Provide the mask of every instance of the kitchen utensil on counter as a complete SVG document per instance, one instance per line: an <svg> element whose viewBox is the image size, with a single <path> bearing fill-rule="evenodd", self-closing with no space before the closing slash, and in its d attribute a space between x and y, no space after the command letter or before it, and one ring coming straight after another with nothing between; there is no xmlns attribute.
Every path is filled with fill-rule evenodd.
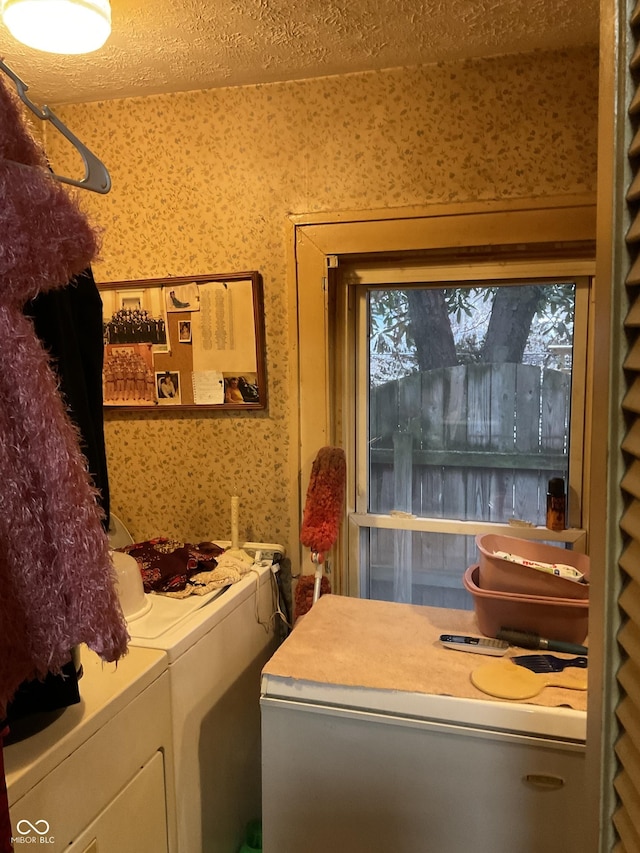
<svg viewBox="0 0 640 853"><path fill-rule="evenodd" d="M480 691L497 698L517 700L530 698L537 695L547 686L583 690L587 690L587 672L583 669L561 672L537 673L523 667L515 665L512 659L494 661L478 668L471 673L471 681Z"/></svg>
<svg viewBox="0 0 640 853"><path fill-rule="evenodd" d="M577 655L588 655L588 649L586 646L561 640L546 639L536 633L528 631L521 631L503 627L496 634L497 638L507 641L510 645L519 646L523 648L536 649L554 651Z"/></svg>
<svg viewBox="0 0 640 853"><path fill-rule="evenodd" d="M512 658L513 662L528 669L533 672L539 673L550 672L562 672L566 667L586 668L588 665L588 658L584 656L576 657L568 659L563 659L553 655L543 654L537 655L522 655Z"/></svg>

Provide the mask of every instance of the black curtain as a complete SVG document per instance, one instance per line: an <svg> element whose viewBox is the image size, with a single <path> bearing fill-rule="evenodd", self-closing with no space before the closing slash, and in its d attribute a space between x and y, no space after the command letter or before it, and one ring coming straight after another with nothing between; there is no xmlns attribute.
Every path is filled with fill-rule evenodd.
<svg viewBox="0 0 640 853"><path fill-rule="evenodd" d="M103 425L103 394L102 389L103 337L102 303L91 269L89 268L64 287L41 294L25 306L24 313L33 319L35 331L52 358L52 363L60 381L60 389L71 418L78 427L81 437L81 448L87 460L88 468L99 494L99 502L105 514L105 530L109 523L109 489Z"/></svg>

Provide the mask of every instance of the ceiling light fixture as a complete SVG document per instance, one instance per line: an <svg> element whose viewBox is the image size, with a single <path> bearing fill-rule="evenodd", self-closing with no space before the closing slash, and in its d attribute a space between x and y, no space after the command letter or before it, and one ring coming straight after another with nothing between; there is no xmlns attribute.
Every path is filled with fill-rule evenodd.
<svg viewBox="0 0 640 853"><path fill-rule="evenodd" d="M82 54L97 50L105 43L111 31L111 10L109 0L0 0L3 20L6 26L15 39L28 46L42 51L61 54Z"/></svg>

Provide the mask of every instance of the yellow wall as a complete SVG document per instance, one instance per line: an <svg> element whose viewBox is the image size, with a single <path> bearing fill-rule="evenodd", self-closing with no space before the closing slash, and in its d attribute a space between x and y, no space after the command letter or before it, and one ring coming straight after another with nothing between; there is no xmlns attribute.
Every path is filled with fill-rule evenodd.
<svg viewBox="0 0 640 853"><path fill-rule="evenodd" d="M289 428L291 412L297 411L296 389L291 387L289 337L294 320L287 291L287 216L293 213L398 207L419 204L580 193L596 190L597 54L596 49L516 56L285 83L174 94L60 107L55 111L83 141L103 159L112 174L113 190L107 195L81 194L88 213L104 230L102 256L93 268L98 281L259 270L264 278L269 412L107 414L106 427L113 509L139 539L169 533L195 541L212 535L229 536L229 495L240 494L240 536L291 545L298 539L297 520L290 517L290 464L298 456ZM48 152L57 171L69 166L68 155L49 133Z"/></svg>

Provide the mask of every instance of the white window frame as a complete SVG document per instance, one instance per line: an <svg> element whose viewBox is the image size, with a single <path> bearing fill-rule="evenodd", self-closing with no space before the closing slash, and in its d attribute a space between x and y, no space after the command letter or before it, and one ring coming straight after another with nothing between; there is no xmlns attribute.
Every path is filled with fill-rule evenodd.
<svg viewBox="0 0 640 853"><path fill-rule="evenodd" d="M553 263L475 264L467 268L467 278L461 280L462 269L456 265L427 267L422 264L381 264L374 260L370 263L343 264L336 286L353 291L348 299L349 312L337 321L346 323L346 350L355 354L354 386L347 389L347 397L356 403L348 408L346 430L355 434L350 462L356 470L354 500L348 515L348 588L356 595L362 595L366 576L366 531L377 528L396 530L468 535L494 533L531 539L568 543L575 551L586 552L587 530L583 520L582 495L585 482L583 463L585 456L585 423L587 383L588 323L591 277L583 275L549 275ZM570 515L566 531L550 531L544 527L514 527L504 523L420 517L407 517L369 512L367 506L369 466L368 461L368 333L367 294L370 288L418 285L470 286L500 281L509 286L556 281L574 282L576 286L574 326L569 465Z"/></svg>

